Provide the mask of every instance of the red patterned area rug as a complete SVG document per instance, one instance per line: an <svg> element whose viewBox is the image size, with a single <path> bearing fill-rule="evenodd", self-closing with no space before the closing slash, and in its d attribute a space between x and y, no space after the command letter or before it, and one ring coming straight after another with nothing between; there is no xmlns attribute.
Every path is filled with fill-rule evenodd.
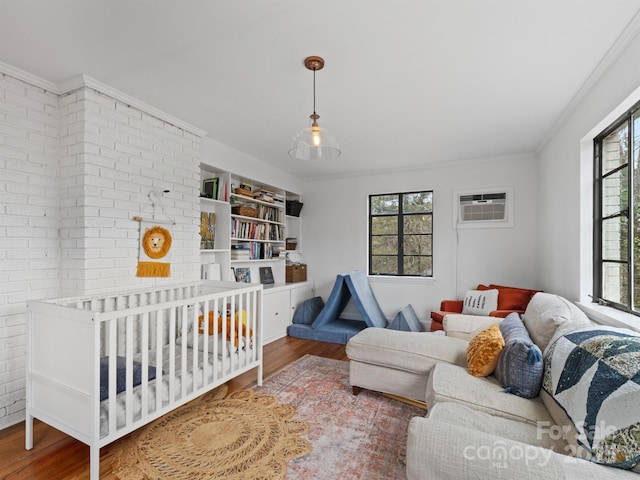
<svg viewBox="0 0 640 480"><path fill-rule="evenodd" d="M255 392L274 395L279 401L296 406L295 419L309 422L310 430L306 437L312 443L312 453L287 463L287 479L308 480L312 479L375 480L406 479L405 459L408 422L413 416L425 416L424 410L387 397L379 393L363 390L357 397L351 393L348 362L307 355L267 378L261 387L254 387Z"/></svg>

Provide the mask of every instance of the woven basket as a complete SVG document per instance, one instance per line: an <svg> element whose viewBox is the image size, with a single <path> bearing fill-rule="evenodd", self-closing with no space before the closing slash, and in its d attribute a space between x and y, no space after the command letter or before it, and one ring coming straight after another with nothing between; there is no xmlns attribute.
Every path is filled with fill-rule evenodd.
<svg viewBox="0 0 640 480"><path fill-rule="evenodd" d="M257 209L248 206L242 205L240 206L233 206L232 209L232 213L236 215L239 215L249 217L257 217Z"/></svg>

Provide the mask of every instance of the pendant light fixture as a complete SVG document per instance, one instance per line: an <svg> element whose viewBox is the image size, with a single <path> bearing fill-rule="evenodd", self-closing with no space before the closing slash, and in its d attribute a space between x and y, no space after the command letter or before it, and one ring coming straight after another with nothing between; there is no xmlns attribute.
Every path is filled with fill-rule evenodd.
<svg viewBox="0 0 640 480"><path fill-rule="evenodd" d="M319 126L317 121L320 117L316 112L315 74L317 70L321 70L324 66L324 59L318 56L310 56L303 61L306 68L313 71L313 114L309 115L312 122L310 127L306 128L296 135L289 153L293 157L304 160L317 160L334 158L340 155L341 151L335 138L329 131Z"/></svg>

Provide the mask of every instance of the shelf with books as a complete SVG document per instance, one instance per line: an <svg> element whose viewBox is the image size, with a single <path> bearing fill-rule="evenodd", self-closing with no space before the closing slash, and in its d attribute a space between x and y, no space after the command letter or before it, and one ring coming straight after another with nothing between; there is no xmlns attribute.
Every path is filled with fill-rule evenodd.
<svg viewBox="0 0 640 480"><path fill-rule="evenodd" d="M279 245L275 245L271 242L252 241L240 240L234 240L232 245L230 254L231 260L251 261L258 260L269 260L279 258L281 249Z"/></svg>
<svg viewBox="0 0 640 480"><path fill-rule="evenodd" d="M248 220L237 218L232 215L231 222L231 238L234 240L248 240L274 242L284 242L285 227L281 224L276 224L262 221Z"/></svg>
<svg viewBox="0 0 640 480"><path fill-rule="evenodd" d="M206 269L209 274L220 275L222 280L234 280L233 268L248 268L251 272L251 282L258 282L260 268L270 268L276 285L285 285L285 265L287 258L285 250L287 237L300 237L299 219L294 216L290 219L287 213L287 200L300 200L299 195L290 193L282 189L261 182L253 178L241 176L236 173L218 168L210 163L202 163L201 168L201 191L200 196L201 216L206 215L205 221L201 223L201 236L206 243L206 248L200 248L200 257L204 275ZM289 234L289 225L293 226L293 234ZM239 246L249 246L248 251L237 252L246 249Z"/></svg>
<svg viewBox="0 0 640 480"><path fill-rule="evenodd" d="M286 258L282 257L273 257L275 258L265 259L256 259L248 260L236 259L232 259L231 262L232 264L243 263L249 263L280 262L284 262Z"/></svg>

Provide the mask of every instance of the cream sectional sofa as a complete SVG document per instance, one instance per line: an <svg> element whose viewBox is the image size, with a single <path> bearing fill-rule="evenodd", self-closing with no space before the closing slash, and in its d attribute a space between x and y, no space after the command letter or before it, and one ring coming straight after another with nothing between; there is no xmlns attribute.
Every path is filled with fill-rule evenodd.
<svg viewBox="0 0 640 480"><path fill-rule="evenodd" d="M354 336L347 344L347 354L350 359L350 380L355 394L361 387L425 401L428 407L427 416L413 418L409 424L407 450L407 475L409 480L426 479L578 479L640 478L630 471L577 458L587 455L578 442L579 434L569 416L543 388L535 398L524 398L507 392L494 377L473 377L468 372L466 354L469 341L477 332L503 319L446 317L444 322L447 336L430 333L416 333L369 328ZM531 339L544 353L545 381L558 372L550 369L560 342L575 332L589 331L595 328L581 310L561 296L538 292L531 301L522 319ZM631 397L640 406L640 397L633 393ZM587 380L575 383L578 390Z"/></svg>

